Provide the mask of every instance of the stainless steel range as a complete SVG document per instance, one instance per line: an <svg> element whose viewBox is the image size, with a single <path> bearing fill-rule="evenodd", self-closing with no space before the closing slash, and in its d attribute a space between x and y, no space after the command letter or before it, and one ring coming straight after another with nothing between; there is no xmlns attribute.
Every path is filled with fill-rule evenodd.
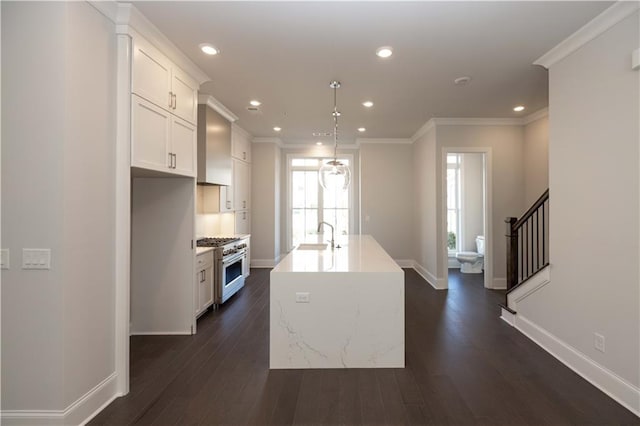
<svg viewBox="0 0 640 426"><path fill-rule="evenodd" d="M203 238L197 240L197 247L214 247L214 303L218 305L223 303L240 289L244 286L244 276L243 272L245 268L246 256L246 244L240 243L238 238L228 237L230 238Z"/></svg>

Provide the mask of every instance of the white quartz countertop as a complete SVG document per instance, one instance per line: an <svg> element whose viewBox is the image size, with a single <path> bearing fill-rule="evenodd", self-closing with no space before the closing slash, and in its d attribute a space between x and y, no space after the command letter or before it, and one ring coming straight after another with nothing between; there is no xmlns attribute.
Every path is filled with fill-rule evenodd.
<svg viewBox="0 0 640 426"><path fill-rule="evenodd" d="M336 246L342 246L331 251L330 245L324 250L300 250L296 247L273 269L271 273L297 272L403 272L397 264L370 235L350 235L336 239ZM319 239L312 239L304 243L318 243L323 241Z"/></svg>

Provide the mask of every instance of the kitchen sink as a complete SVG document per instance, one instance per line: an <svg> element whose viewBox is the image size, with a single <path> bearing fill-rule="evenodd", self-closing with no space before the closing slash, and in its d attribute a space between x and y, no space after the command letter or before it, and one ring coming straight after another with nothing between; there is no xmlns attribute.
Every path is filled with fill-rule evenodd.
<svg viewBox="0 0 640 426"><path fill-rule="evenodd" d="M327 248L328 244L324 243L302 243L304 244L300 244L297 248L299 250L324 250Z"/></svg>

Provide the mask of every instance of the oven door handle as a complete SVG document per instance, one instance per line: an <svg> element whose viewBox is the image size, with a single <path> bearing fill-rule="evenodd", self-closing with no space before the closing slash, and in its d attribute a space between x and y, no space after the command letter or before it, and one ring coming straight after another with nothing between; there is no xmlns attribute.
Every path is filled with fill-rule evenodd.
<svg viewBox="0 0 640 426"><path fill-rule="evenodd" d="M243 251L237 253L226 259L222 259L222 264L225 266L234 263L239 260L245 257L245 251Z"/></svg>

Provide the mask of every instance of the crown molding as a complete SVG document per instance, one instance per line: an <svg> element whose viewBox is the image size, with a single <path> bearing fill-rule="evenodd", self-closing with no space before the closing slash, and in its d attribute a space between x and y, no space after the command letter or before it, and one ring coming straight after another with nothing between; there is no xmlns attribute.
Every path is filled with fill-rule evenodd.
<svg viewBox="0 0 640 426"><path fill-rule="evenodd" d="M418 129L410 139L414 143L420 138L426 134L430 131L435 128L435 122L433 118L429 120L425 123L425 124Z"/></svg>
<svg viewBox="0 0 640 426"><path fill-rule="evenodd" d="M563 59L616 24L640 9L640 2L636 1L618 1L557 45L534 62L533 65L540 65L548 69L552 65Z"/></svg>
<svg viewBox="0 0 640 426"><path fill-rule="evenodd" d="M116 1L108 0L86 0L92 6L113 23L116 24L118 23L118 4Z"/></svg>
<svg viewBox="0 0 640 426"><path fill-rule="evenodd" d="M409 144L413 143L412 139L404 138L357 138L356 141L356 145L373 144L396 144L394 145L403 144Z"/></svg>
<svg viewBox="0 0 640 426"><path fill-rule="evenodd" d="M311 148L318 149L329 149L333 153L333 145L326 145L318 146L313 143L283 143L281 148L294 149L307 149ZM338 147L338 151L343 150L359 150L359 144L340 144Z"/></svg>
<svg viewBox="0 0 640 426"><path fill-rule="evenodd" d="M522 118L433 118L429 121L433 121L435 126L442 125L459 125L478 126L476 125L485 126L518 126L523 125Z"/></svg>
<svg viewBox="0 0 640 426"><path fill-rule="evenodd" d="M200 94L198 97L198 104L205 104L209 106L228 120L233 123L238 120L238 117L234 114L220 102L212 96L207 94Z"/></svg>
<svg viewBox="0 0 640 426"><path fill-rule="evenodd" d="M117 3L117 12L115 18L116 30L117 34L127 34L133 37L138 36L142 36L182 69L201 85L205 82L213 80L196 65L179 49L152 23L136 8L131 3ZM112 17L105 14L107 13L112 14L113 5L100 5L101 1L94 1L92 4L106 16L113 21Z"/></svg>
<svg viewBox="0 0 640 426"><path fill-rule="evenodd" d="M237 123L233 122L232 125L232 129L248 140L250 140L252 139L252 135L247 131L238 125Z"/></svg>
<svg viewBox="0 0 640 426"><path fill-rule="evenodd" d="M256 137L252 139L252 143L270 143L275 144L280 147L282 148L284 145L281 139L276 137Z"/></svg>
<svg viewBox="0 0 640 426"><path fill-rule="evenodd" d="M527 125L533 122L548 116L548 107L547 107L530 114L530 115L526 116L521 119L523 125Z"/></svg>

